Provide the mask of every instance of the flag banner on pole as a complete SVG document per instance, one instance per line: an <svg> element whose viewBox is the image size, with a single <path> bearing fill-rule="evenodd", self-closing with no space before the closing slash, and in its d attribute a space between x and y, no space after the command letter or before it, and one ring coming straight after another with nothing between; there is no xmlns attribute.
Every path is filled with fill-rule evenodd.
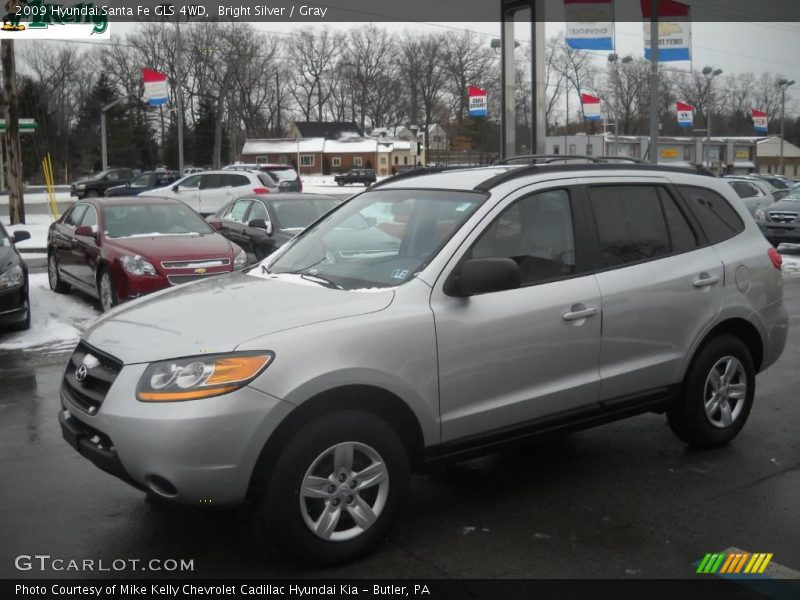
<svg viewBox="0 0 800 600"><path fill-rule="evenodd" d="M151 106L159 106L167 103L168 95L167 76L163 73L147 68L143 68L144 92L144 100Z"/></svg>
<svg viewBox="0 0 800 600"><path fill-rule="evenodd" d="M659 62L682 61L691 60L691 26L689 6L672 0L659 0ZM651 60L650 37L650 0L641 0L644 31L645 56L646 60Z"/></svg>
<svg viewBox="0 0 800 600"><path fill-rule="evenodd" d="M677 122L679 127L693 127L693 107L681 101L677 101L676 105L677 115Z"/></svg>
<svg viewBox="0 0 800 600"><path fill-rule="evenodd" d="M574 49L591 50L614 50L614 13L612 0L564 0L566 28L565 42Z"/></svg>
<svg viewBox="0 0 800 600"><path fill-rule="evenodd" d="M752 109L751 112L752 117L755 131L759 133L767 133L768 129L768 118L765 112L754 109Z"/></svg>
<svg viewBox="0 0 800 600"><path fill-rule="evenodd" d="M470 117L487 116L488 111L487 90L470 85L469 85L467 90L468 94L468 112Z"/></svg>
<svg viewBox="0 0 800 600"><path fill-rule="evenodd" d="M585 119L591 121L597 121L601 120L600 98L595 96L584 93L581 93L581 102L582 102Z"/></svg>

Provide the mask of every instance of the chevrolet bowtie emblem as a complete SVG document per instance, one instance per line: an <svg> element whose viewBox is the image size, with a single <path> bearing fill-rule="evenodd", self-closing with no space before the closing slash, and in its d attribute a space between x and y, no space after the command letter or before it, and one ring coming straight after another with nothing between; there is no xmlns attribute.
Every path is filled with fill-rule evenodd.
<svg viewBox="0 0 800 600"><path fill-rule="evenodd" d="M195 274L202 274L206 273L206 268L197 268L193 270Z"/></svg>

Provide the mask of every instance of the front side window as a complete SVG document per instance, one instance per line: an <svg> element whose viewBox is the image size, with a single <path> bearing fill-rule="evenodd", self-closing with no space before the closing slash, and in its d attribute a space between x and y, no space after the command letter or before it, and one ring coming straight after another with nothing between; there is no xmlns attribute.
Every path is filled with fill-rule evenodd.
<svg viewBox="0 0 800 600"><path fill-rule="evenodd" d="M180 184L180 188L193 189L198 189L200 184L201 175L194 175L187 178Z"/></svg>
<svg viewBox="0 0 800 600"><path fill-rule="evenodd" d="M476 209L485 201L486 196L476 192L414 190L377 190L356 196L312 226L261 264L269 273L296 273L319 278L330 285L346 289L389 287L402 284L424 267ZM277 209L276 218L282 220Z"/></svg>
<svg viewBox="0 0 800 600"><path fill-rule="evenodd" d="M739 197L744 199L754 197L758 195L753 185L743 182L732 182L731 184L734 189L737 193Z"/></svg>
<svg viewBox="0 0 800 600"><path fill-rule="evenodd" d="M81 220L84 214L87 209L88 204L78 204L73 207L73 209L64 217L63 224L73 228L77 227Z"/></svg>
<svg viewBox="0 0 800 600"><path fill-rule="evenodd" d="M96 231L98 223L98 221L96 209L92 206L88 206L80 223L81 226L87 226L91 228Z"/></svg>
<svg viewBox="0 0 800 600"><path fill-rule="evenodd" d="M733 237L744 230L744 223L735 210L724 197L709 189L692 186L678 186L679 190L686 200L690 209L697 219L711 244L716 244Z"/></svg>
<svg viewBox="0 0 800 600"><path fill-rule="evenodd" d="M610 268L659 258L696 247L692 231L673 199L663 190L656 186L630 185L626 186L598 186L589 188L590 201L601 251L601 268ZM674 231L670 231L669 222Z"/></svg>
<svg viewBox="0 0 800 600"><path fill-rule="evenodd" d="M469 258L512 258L520 268L522 285L526 286L570 276L576 273L575 249L570 198L566 190L553 190L535 194L514 203L496 218L475 243L470 251Z"/></svg>
<svg viewBox="0 0 800 600"><path fill-rule="evenodd" d="M144 175L137 178L131 183L131 187L139 187L143 188L145 187L149 187L150 181L150 175Z"/></svg>
<svg viewBox="0 0 800 600"><path fill-rule="evenodd" d="M241 201L234 202L227 211L223 214L222 218L239 223L244 223L244 220L251 203L249 200L239 200Z"/></svg>

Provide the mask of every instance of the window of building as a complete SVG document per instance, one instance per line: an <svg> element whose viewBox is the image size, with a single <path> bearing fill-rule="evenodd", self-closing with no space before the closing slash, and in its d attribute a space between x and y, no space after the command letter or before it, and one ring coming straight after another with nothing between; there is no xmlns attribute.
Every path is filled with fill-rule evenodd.
<svg viewBox="0 0 800 600"><path fill-rule="evenodd" d="M510 258L519 264L523 286L529 286L570 276L576 274L575 251L572 218L569 196L565 190L553 190L535 194L514 203L490 224L471 248L471 258Z"/></svg>
<svg viewBox="0 0 800 600"><path fill-rule="evenodd" d="M592 144L587 144L586 149L586 155L591 156L593 155L593 148Z"/></svg>
<svg viewBox="0 0 800 600"><path fill-rule="evenodd" d="M301 155L300 158L300 166L312 167L315 163L314 159L314 155Z"/></svg>
<svg viewBox="0 0 800 600"><path fill-rule="evenodd" d="M256 163L259 164L266 164L269 162L267 156L257 156L256 159Z"/></svg>
<svg viewBox="0 0 800 600"><path fill-rule="evenodd" d="M711 243L716 244L733 237L744 230L744 224L734 208L730 206L726 199L711 190L690 186L677 186L681 193L687 201L690 209L699 221L702 228Z"/></svg>
<svg viewBox="0 0 800 600"><path fill-rule="evenodd" d="M387 157L385 156L381 156L380 159L380 164L382 165L386 165L387 163Z"/></svg>
<svg viewBox="0 0 800 600"><path fill-rule="evenodd" d="M362 165L362 157L358 156L357 156L353 158L353 166L356 167L361 167Z"/></svg>
<svg viewBox="0 0 800 600"><path fill-rule="evenodd" d="M395 155L394 158L394 164L397 165L399 164L399 156Z"/></svg>
<svg viewBox="0 0 800 600"><path fill-rule="evenodd" d="M553 154L557 155L560 154L560 146L559 144L555 144L553 148Z"/></svg>
<svg viewBox="0 0 800 600"><path fill-rule="evenodd" d="M651 260L696 248L697 242L689 225L672 198L664 191L655 186L633 185L629 186L598 186L590 188L590 200L601 250L601 267L610 268Z"/></svg>
<svg viewBox="0 0 800 600"><path fill-rule="evenodd" d="M576 153L576 148L575 144L570 144L569 147L568 154L573 155L577 154Z"/></svg>
<svg viewBox="0 0 800 600"><path fill-rule="evenodd" d="M403 159L403 163L404 165L408 165L408 156L404 156Z"/></svg>
<svg viewBox="0 0 800 600"><path fill-rule="evenodd" d="M692 160L692 150L690 146L686 144L683 148L683 160L689 162Z"/></svg>
<svg viewBox="0 0 800 600"><path fill-rule="evenodd" d="M341 165L341 157L336 156L338 157L332 157L331 162L332 166L335 167L340 167Z"/></svg>

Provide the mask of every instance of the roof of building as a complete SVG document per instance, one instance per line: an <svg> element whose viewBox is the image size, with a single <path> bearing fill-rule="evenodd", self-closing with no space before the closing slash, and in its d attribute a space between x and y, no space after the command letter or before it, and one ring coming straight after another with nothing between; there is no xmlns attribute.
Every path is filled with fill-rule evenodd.
<svg viewBox="0 0 800 600"><path fill-rule="evenodd" d="M758 156L762 158L767 157L780 157L780 136L774 136L757 141ZM792 158L796 158L800 157L800 148L788 141L784 140L784 157Z"/></svg>
<svg viewBox="0 0 800 600"><path fill-rule="evenodd" d="M284 154L291 155L299 153L353 154L388 153L395 151L409 151L411 147L410 141L391 138L364 138L359 137L334 140L327 140L323 138L301 139L246 139L242 151L242 155L265 155Z"/></svg>
<svg viewBox="0 0 800 600"><path fill-rule="evenodd" d="M304 153L317 153L322 152L325 141L324 138L296 139L298 140L281 138L282 139L246 139L242 151L243 155L291 154Z"/></svg>
<svg viewBox="0 0 800 600"><path fill-rule="evenodd" d="M319 137L331 140L335 140L344 137L362 137L363 133L359 127L353 122L331 122L309 121L295 121L294 123L303 138L314 138Z"/></svg>

